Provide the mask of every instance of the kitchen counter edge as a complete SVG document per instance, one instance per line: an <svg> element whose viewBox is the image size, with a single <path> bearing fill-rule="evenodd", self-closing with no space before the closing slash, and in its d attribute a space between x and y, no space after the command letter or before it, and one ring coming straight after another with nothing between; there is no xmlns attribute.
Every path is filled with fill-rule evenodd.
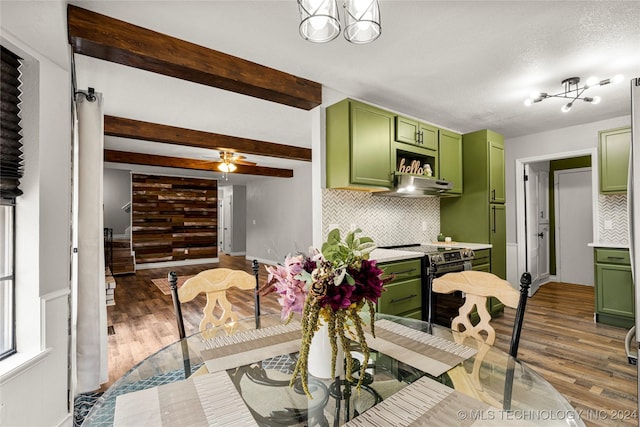
<svg viewBox="0 0 640 427"><path fill-rule="evenodd" d="M370 259L374 260L378 263L383 263L403 260L410 259L420 258L424 257L424 253L420 252L414 252L401 250L387 249L375 248L370 254Z"/></svg>
<svg viewBox="0 0 640 427"><path fill-rule="evenodd" d="M625 249L629 249L629 244L613 243L588 243L589 248L590 247L599 248L612 248Z"/></svg>
<svg viewBox="0 0 640 427"><path fill-rule="evenodd" d="M492 248L492 244L481 243L459 242L445 243L447 242L432 242L427 245L445 248L458 249L468 249L475 250L490 249Z"/></svg>

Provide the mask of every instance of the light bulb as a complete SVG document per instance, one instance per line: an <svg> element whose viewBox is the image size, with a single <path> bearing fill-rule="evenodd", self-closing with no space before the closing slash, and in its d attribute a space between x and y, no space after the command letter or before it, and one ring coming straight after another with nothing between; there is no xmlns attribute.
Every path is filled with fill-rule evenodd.
<svg viewBox="0 0 640 427"><path fill-rule="evenodd" d="M592 104L596 104L600 103L601 99L602 98L598 96L594 96L596 97L593 97L591 102Z"/></svg>
<svg viewBox="0 0 640 427"><path fill-rule="evenodd" d="M222 164L218 165L218 169L223 172L229 172L229 169L227 164L225 163L220 163Z"/></svg>
<svg viewBox="0 0 640 427"><path fill-rule="evenodd" d="M229 172L233 172L238 168L234 165L236 164L230 163L228 166L228 170Z"/></svg>
<svg viewBox="0 0 640 427"><path fill-rule="evenodd" d="M413 185L408 185L406 188L407 191L412 192L416 189L415 188Z"/></svg>
<svg viewBox="0 0 640 427"><path fill-rule="evenodd" d="M585 81L586 86L591 87L599 85L599 79L595 76L591 76Z"/></svg>
<svg viewBox="0 0 640 427"><path fill-rule="evenodd" d="M572 107L573 104L571 102L565 105L561 108L561 111L565 113L570 111Z"/></svg>
<svg viewBox="0 0 640 427"><path fill-rule="evenodd" d="M314 16L309 18L309 22L312 27L316 30L320 30L326 27L329 21L327 17L323 16Z"/></svg>
<svg viewBox="0 0 640 427"><path fill-rule="evenodd" d="M624 76L621 74L616 74L612 79L612 83L619 83L623 81L624 80Z"/></svg>
<svg viewBox="0 0 640 427"><path fill-rule="evenodd" d="M525 100L524 103L525 106L531 106L533 103L533 99L531 98L529 98Z"/></svg>

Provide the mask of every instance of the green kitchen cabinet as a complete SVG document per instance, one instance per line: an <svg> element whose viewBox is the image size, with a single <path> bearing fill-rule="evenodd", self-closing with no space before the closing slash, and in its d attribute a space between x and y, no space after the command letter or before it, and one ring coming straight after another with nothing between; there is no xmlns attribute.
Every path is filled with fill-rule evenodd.
<svg viewBox="0 0 640 427"><path fill-rule="evenodd" d="M596 322L626 328L633 326L635 322L635 294L631 270L629 253L628 249L596 248L594 252L595 266Z"/></svg>
<svg viewBox="0 0 640 427"><path fill-rule="evenodd" d="M378 264L378 267L384 271L384 276L395 275L394 279L385 285L385 290L382 294L377 303L377 311L382 313L418 319L422 319L422 277L421 258L392 262Z"/></svg>
<svg viewBox="0 0 640 427"><path fill-rule="evenodd" d="M505 205L492 203L489 207L490 211L490 238L488 242L492 244L491 255L491 272L506 280L506 212Z"/></svg>
<svg viewBox="0 0 640 427"><path fill-rule="evenodd" d="M489 130L483 130L462 135L463 171L463 187L461 197L440 198L440 209L441 231L444 235L451 236L455 241L481 243L489 243L493 245L491 252L491 272L506 280L506 228L504 178L504 141L501 135Z"/></svg>
<svg viewBox="0 0 640 427"><path fill-rule="evenodd" d="M436 151L438 150L438 128L418 121L401 116L396 116L395 121L395 141L408 144L415 145L431 150Z"/></svg>
<svg viewBox="0 0 640 427"><path fill-rule="evenodd" d="M504 142L502 136L496 136L488 135L489 155L489 203L505 203L505 169L504 146Z"/></svg>
<svg viewBox="0 0 640 427"><path fill-rule="evenodd" d="M599 132L599 155L600 177L600 191L603 193L623 193L627 191L627 186L629 159L631 138L631 129L628 127L623 128L613 129Z"/></svg>
<svg viewBox="0 0 640 427"><path fill-rule="evenodd" d="M441 129L439 131L438 155L439 163L439 169L438 177L443 180L450 181L453 183L453 189L448 191L447 194L462 194L463 186L462 140L462 135Z"/></svg>
<svg viewBox="0 0 640 427"><path fill-rule="evenodd" d="M392 161L392 140L394 132L394 115L381 109L350 99L346 99L327 108L326 115L326 188L335 188L369 190L382 189L388 189L393 186Z"/></svg>

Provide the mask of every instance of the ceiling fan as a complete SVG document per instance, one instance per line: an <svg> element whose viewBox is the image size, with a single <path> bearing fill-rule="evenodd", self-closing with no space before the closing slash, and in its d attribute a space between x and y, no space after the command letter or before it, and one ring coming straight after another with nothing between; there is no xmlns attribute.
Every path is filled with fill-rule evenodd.
<svg viewBox="0 0 640 427"><path fill-rule="evenodd" d="M234 172L237 168L236 164L255 166L257 163L244 160L246 156L239 155L232 152L222 150L224 151L220 151L220 157L216 160L220 163L217 168L224 173Z"/></svg>

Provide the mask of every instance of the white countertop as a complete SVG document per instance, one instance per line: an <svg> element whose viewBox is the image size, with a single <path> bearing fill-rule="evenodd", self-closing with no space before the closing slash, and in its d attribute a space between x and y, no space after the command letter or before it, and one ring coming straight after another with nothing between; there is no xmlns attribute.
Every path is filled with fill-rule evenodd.
<svg viewBox="0 0 640 427"><path fill-rule="evenodd" d="M419 258L423 257L425 253L419 252L414 252L402 250L375 248L370 254L370 259L377 261L378 263L396 261L408 259Z"/></svg>
<svg viewBox="0 0 640 427"><path fill-rule="evenodd" d="M427 245L446 248L462 248L475 250L488 249L492 248L491 244L480 243L460 242L453 242L449 243L443 242L430 242L425 244Z"/></svg>
<svg viewBox="0 0 640 427"><path fill-rule="evenodd" d="M593 243L588 243L588 246L591 247L612 248L629 249L629 244L611 243L599 243L591 242Z"/></svg>

